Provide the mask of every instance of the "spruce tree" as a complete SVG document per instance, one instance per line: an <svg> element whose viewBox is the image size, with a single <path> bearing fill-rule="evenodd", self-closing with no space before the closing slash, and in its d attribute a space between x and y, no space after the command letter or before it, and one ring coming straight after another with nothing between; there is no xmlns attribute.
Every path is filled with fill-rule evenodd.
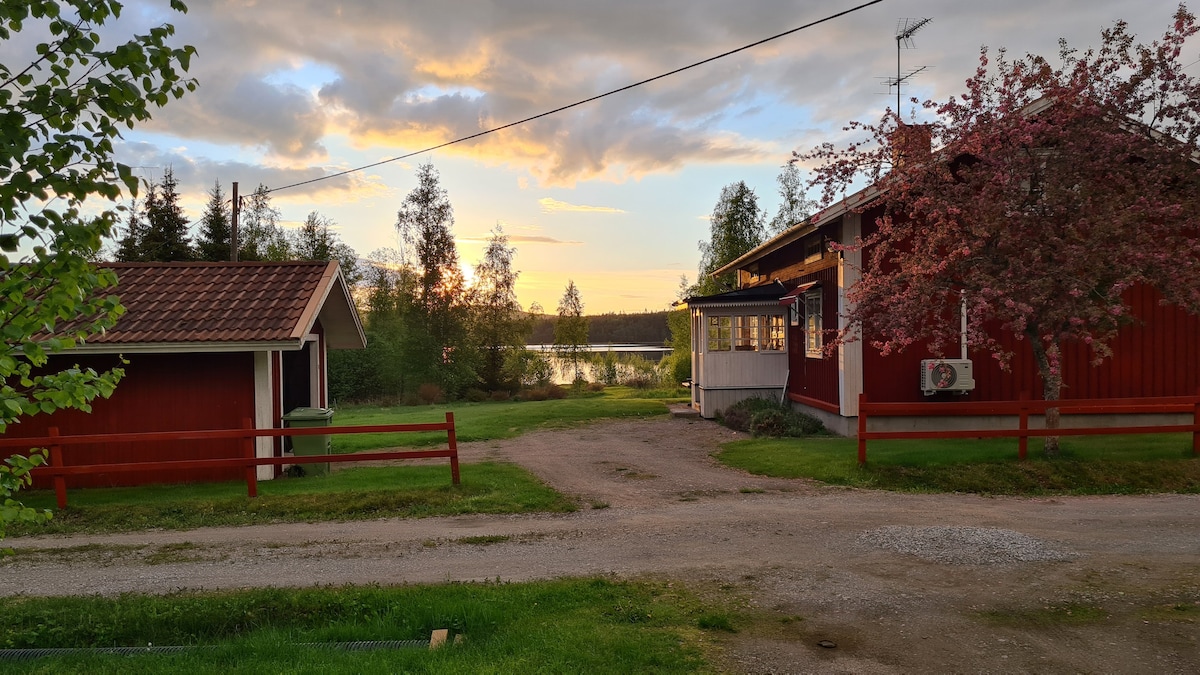
<svg viewBox="0 0 1200 675"><path fill-rule="evenodd" d="M230 260L232 231L230 210L225 203L226 198L218 180L208 194L210 198L201 220L200 233L197 242L197 258L204 261L218 262Z"/></svg>
<svg viewBox="0 0 1200 675"><path fill-rule="evenodd" d="M145 229L141 245L143 259L150 261L167 262L195 260L195 255L188 233L188 221L178 203L177 181L174 177L172 169L168 167L164 173L161 185L150 185L143 206L143 216L145 220Z"/></svg>

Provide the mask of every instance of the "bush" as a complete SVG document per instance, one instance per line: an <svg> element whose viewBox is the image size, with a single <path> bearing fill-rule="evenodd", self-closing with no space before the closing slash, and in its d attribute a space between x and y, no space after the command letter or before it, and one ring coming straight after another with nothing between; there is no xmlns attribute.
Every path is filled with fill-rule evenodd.
<svg viewBox="0 0 1200 675"><path fill-rule="evenodd" d="M822 433L826 430L820 420L810 415L793 410L789 404L777 402L769 399L755 397L742 400L730 406L718 416L718 421L732 429L749 432L756 437L795 437L808 436Z"/></svg>
<svg viewBox="0 0 1200 675"><path fill-rule="evenodd" d="M510 392L503 390L499 390L491 392L490 399L495 402L501 402L508 401L511 397Z"/></svg>
<svg viewBox="0 0 1200 675"><path fill-rule="evenodd" d="M478 388L468 388L463 397L468 401L477 403L482 402L488 399L488 393Z"/></svg>
<svg viewBox="0 0 1200 675"><path fill-rule="evenodd" d="M593 382L588 385L588 390L592 392L603 392L606 387L605 383L601 382Z"/></svg>
<svg viewBox="0 0 1200 675"><path fill-rule="evenodd" d="M417 396L421 403L427 405L431 405L437 403L441 403L445 401L443 390L440 386L434 383L424 383L419 386L417 392Z"/></svg>
<svg viewBox="0 0 1200 675"><path fill-rule="evenodd" d="M537 387L524 390L519 397L521 400L532 401L542 401L550 399L564 399L568 397L569 391L565 388L556 384L552 384L544 387Z"/></svg>

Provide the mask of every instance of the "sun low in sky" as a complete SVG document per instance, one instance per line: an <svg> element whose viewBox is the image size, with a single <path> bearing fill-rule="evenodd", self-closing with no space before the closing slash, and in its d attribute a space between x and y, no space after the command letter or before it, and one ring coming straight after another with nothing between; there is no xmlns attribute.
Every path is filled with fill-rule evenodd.
<svg viewBox="0 0 1200 675"><path fill-rule="evenodd" d="M569 279L576 281L588 313L665 309L676 297L681 275L695 281L699 241L708 237L708 217L724 185L743 180L754 189L769 218L779 206L775 178L793 150L840 139L846 121L876 119L896 98L883 80L896 75L896 26L905 17L933 18L901 55L903 71L927 67L905 87L904 96L947 98L976 68L980 46L1054 56L1061 36L1079 48L1097 44L1100 30L1123 17L1143 42L1161 35L1178 3L1167 0L1016 0L988 3L953 0L886 0L839 18L662 80L462 144L272 194L287 223L298 224L313 209L334 220L341 238L365 258L375 249L396 246L395 213L414 183L417 163L433 162L454 206L460 259L468 265L480 260L489 231L500 223L516 248L519 301L553 311ZM129 0L121 20L104 29L108 41L168 20L177 26L179 41L198 48L191 71L199 90L157 112L153 121L126 135L117 157L151 181L172 167L189 217L198 220L214 180L250 193L259 183L279 187L390 159L531 116L669 71L857 6L862 0L578 0L448 1L192 0L186 16L170 12L167 0ZM0 46L6 64L31 46L18 40Z"/></svg>

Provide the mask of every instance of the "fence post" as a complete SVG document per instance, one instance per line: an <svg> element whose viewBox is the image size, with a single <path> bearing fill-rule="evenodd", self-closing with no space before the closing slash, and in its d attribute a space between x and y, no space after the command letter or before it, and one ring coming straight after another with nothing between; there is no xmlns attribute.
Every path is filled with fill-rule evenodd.
<svg viewBox="0 0 1200 675"><path fill-rule="evenodd" d="M247 463L245 471L245 475L247 486L248 498L257 498L257 465L253 463ZM243 454L246 459L252 460L256 459L256 437L252 435L243 436ZM242 429L251 430L255 429L254 421L249 418L243 418Z"/></svg>
<svg viewBox="0 0 1200 675"><path fill-rule="evenodd" d="M1029 398L1029 393L1022 391L1019 396L1019 430L1023 431L1028 431L1029 425L1029 408L1028 404ZM1028 441L1028 436L1023 434L1019 436L1019 460L1023 461L1027 459Z"/></svg>
<svg viewBox="0 0 1200 675"><path fill-rule="evenodd" d="M53 481L57 503L57 507L59 510L67 508L68 503L65 480L65 476L60 473L54 476ZM64 465L62 455L62 445L52 442L49 447L49 458L51 466L60 468ZM53 426L48 428L48 435L51 437L57 437L60 435L58 427Z"/></svg>
<svg viewBox="0 0 1200 675"><path fill-rule="evenodd" d="M453 412L448 411L445 413L446 423L448 426L447 432L448 436L448 447L452 454L450 458L451 463L452 481L453 485L460 485L460 477L459 460L457 450L456 433Z"/></svg>
<svg viewBox="0 0 1200 675"><path fill-rule="evenodd" d="M865 407L867 402L867 397L865 392L860 392L858 402L857 434L858 446L858 463L861 467L866 464L867 441L865 437L867 430L867 415Z"/></svg>
<svg viewBox="0 0 1200 675"><path fill-rule="evenodd" d="M1193 434L1193 456L1200 456L1200 389L1198 389L1195 403L1194 404L1194 410L1193 423L1194 427Z"/></svg>

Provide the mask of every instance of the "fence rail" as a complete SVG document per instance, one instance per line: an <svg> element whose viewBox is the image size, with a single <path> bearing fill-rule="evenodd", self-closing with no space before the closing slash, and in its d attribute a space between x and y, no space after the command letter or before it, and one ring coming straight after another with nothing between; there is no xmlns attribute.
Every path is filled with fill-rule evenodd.
<svg viewBox="0 0 1200 675"><path fill-rule="evenodd" d="M48 476L52 478L59 510L67 506L66 476L154 470L230 468L244 468L248 497L257 497L257 467L270 465L354 462L399 459L450 458L452 485L460 484L460 474L456 434L453 412L446 412L444 423L312 427L276 429L255 429L251 419L243 419L243 428L237 429L102 434L60 435L57 427L50 427L46 437L20 438L0 438L0 449L28 449L44 447L49 449L49 464L32 469L31 474L36 477ZM254 439L261 437L285 437L313 435L420 432L425 431L446 431L448 449L438 450L371 452L340 455L308 455L285 457L256 457ZM187 440L223 440L238 439L243 440L241 457L79 465L64 465L63 447L93 443L146 442L163 442Z"/></svg>
<svg viewBox="0 0 1200 675"><path fill-rule="evenodd" d="M1125 435L1161 433L1193 433L1193 454L1200 456L1200 395L1146 398L1095 399L1060 401L1029 400L1026 395L1015 401L941 403L880 403L868 401L865 394L860 394L858 412L858 464L866 464L867 441L871 440L902 439L987 438L1018 438L1018 459L1026 460L1029 437L1104 435ZM1030 415L1041 415L1056 407L1061 415L1140 414L1193 414L1193 424L1092 427L1043 428L1029 429ZM934 417L1003 416L1017 418L1017 429L943 429L896 431L868 431L868 420L872 417Z"/></svg>

